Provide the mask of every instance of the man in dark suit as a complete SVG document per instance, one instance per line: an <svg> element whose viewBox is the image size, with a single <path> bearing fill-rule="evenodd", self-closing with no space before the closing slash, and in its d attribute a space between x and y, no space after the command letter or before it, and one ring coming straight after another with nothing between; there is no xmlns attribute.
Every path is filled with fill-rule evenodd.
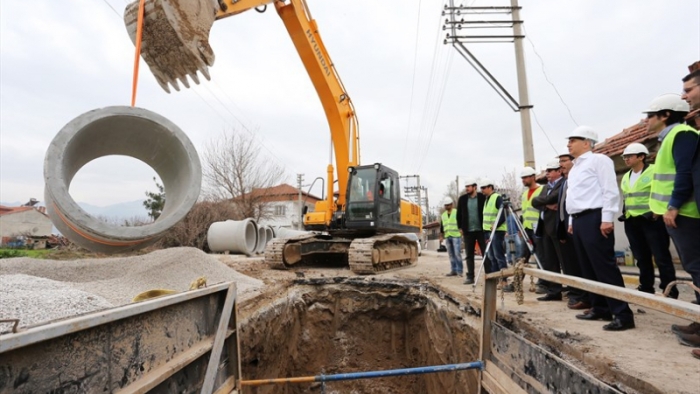
<svg viewBox="0 0 700 394"><path fill-rule="evenodd" d="M477 191L478 187L475 179L468 178L465 185L466 193L459 197L457 207L457 224L464 240L465 247L467 272L465 278L464 284L474 284L474 279L475 271L474 267L475 249L477 243L483 256L486 246L485 239L482 225L483 221L483 209L485 200L485 196ZM483 259L484 269L489 272L486 259L484 255Z"/></svg>
<svg viewBox="0 0 700 394"><path fill-rule="evenodd" d="M559 199L559 191L562 184L562 180L559 162L556 160L548 163L546 169L546 175L548 182L543 191L532 200L532 206L542 212L535 231L536 235L541 237L540 245L542 246L543 254L542 268L551 272L560 273L562 257L557 234L558 222L558 208L557 203ZM540 301L562 301L562 286L556 283L541 281L540 285L542 285L547 288L547 293L543 296L536 299Z"/></svg>
<svg viewBox="0 0 700 394"><path fill-rule="evenodd" d="M562 271L566 275L582 278L583 276L572 236L568 231L569 216L565 206L567 189L567 179L568 173L573 165L573 156L568 152L568 148L564 150L559 156L559 161L563 178L561 187L559 191L558 211L559 219L557 231L562 259L561 264ZM568 309L580 310L589 309L591 306L587 291L582 290L568 286Z"/></svg>

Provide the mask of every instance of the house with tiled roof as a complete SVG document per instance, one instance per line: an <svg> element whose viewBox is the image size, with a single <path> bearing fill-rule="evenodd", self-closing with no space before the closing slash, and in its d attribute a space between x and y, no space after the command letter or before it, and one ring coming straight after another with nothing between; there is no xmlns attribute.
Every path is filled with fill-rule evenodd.
<svg viewBox="0 0 700 394"><path fill-rule="evenodd" d="M267 214L260 221L261 224L291 228L298 228L300 224L300 211L299 198L300 192L298 188L285 183L275 186L267 188L256 188L251 191L248 196L264 204ZM301 195L302 207L306 205L308 212L313 212L316 202L321 201L321 198L301 190Z"/></svg>
<svg viewBox="0 0 700 394"><path fill-rule="evenodd" d="M45 207L22 206L14 207L4 206L0 205L0 236L4 245L7 241L18 236L29 237L47 237L51 235L53 226L50 219L46 213Z"/></svg>

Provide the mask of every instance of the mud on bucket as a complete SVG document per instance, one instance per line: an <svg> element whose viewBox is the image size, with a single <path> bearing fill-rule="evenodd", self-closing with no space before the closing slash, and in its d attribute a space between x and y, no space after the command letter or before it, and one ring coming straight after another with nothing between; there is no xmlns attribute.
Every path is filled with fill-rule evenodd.
<svg viewBox="0 0 700 394"><path fill-rule="evenodd" d="M49 216L54 225L62 234L81 247L97 252L109 254L126 252L140 249L154 243L167 231L185 217L197 200L201 189L201 164L195 148L183 131L168 119L148 110L124 106L113 106L90 111L79 116L64 126L49 145L44 161L45 201ZM139 160L152 167L162 180L167 201L159 218L151 224L135 227L124 227L111 225L89 215L70 196L69 187L76 173L84 166L93 160L110 155L128 156Z"/></svg>

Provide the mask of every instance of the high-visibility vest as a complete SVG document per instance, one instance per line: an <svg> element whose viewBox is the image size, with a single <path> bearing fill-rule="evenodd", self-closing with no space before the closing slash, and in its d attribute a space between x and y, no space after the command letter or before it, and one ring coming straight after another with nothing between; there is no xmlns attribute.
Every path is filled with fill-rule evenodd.
<svg viewBox="0 0 700 394"><path fill-rule="evenodd" d="M483 211L483 223L482 228L487 231L490 231L494 223L495 223L498 212L498 208L496 206L496 201L499 196L500 195L494 191L488 198L488 200L484 206ZM503 223L495 229L498 231L506 231L507 227L505 219ZM503 216L506 213L502 213Z"/></svg>
<svg viewBox="0 0 700 394"><path fill-rule="evenodd" d="M668 205L673 191L676 174L676 169L673 154L673 145L675 138L679 132L693 132L698 133L698 131L687 125L683 124L679 124L672 128L664 138L662 142L656 158L649 204L651 209L655 214L662 215L667 211ZM684 202L679 209L678 215L694 218L700 218L700 213L697 205L692 195L691 198Z"/></svg>
<svg viewBox="0 0 700 394"><path fill-rule="evenodd" d="M542 186L538 186L530 196L528 199L529 189L525 190L522 195L521 202L522 213L523 221L523 228L533 230L534 224L538 222L540 211L532 206L532 199L538 195L539 195L542 189Z"/></svg>
<svg viewBox="0 0 700 394"><path fill-rule="evenodd" d="M630 178L632 171L628 171L623 177L620 185L625 206L625 216L628 218L643 215L651 210L649 204L652 181L655 166L652 164L647 167L639 176L633 185L630 185Z"/></svg>
<svg viewBox="0 0 700 394"><path fill-rule="evenodd" d="M449 216L446 210L442 214L442 224L445 238L454 237L461 237L457 223L457 209L453 209Z"/></svg>

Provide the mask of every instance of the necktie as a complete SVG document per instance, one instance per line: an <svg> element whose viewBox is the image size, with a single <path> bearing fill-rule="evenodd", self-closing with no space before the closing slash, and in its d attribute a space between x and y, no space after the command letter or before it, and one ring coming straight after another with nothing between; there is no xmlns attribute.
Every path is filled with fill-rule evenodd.
<svg viewBox="0 0 700 394"><path fill-rule="evenodd" d="M560 193L559 210L559 218L562 223L565 219L565 204L568 185L566 178L563 182Z"/></svg>

